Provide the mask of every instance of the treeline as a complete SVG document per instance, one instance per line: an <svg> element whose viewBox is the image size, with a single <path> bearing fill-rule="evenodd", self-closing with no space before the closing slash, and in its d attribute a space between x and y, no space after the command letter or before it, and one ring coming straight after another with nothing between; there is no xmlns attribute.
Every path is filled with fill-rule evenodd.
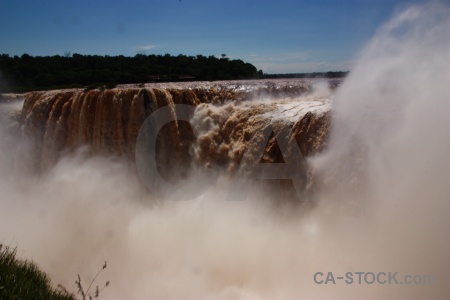
<svg viewBox="0 0 450 300"><path fill-rule="evenodd" d="M241 79L262 78L263 73L250 63L246 63L241 60L231 60L224 55L220 59L213 56L187 56L183 55L173 56L168 54L162 55L150 55L138 54L134 57L118 56L108 56L69 54L62 56L38 56L34 57L27 54L11 57L7 54L1 54L0 59L0 92L23 92L35 90L77 87L100 86L113 87L117 84L176 81L213 80L222 80Z"/></svg>
<svg viewBox="0 0 450 300"><path fill-rule="evenodd" d="M337 71L331 71L327 72L322 72L304 73L300 73L278 74L264 74L263 78L275 78L273 79L282 78L343 78L347 76L349 72Z"/></svg>

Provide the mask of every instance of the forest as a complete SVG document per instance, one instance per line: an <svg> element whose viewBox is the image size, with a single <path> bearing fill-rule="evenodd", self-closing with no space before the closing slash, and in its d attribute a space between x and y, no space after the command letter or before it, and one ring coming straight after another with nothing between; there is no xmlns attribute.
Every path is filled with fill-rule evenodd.
<svg viewBox="0 0 450 300"><path fill-rule="evenodd" d="M82 87L88 88L99 87L111 88L119 84L136 84L150 82L217 80L248 79L263 78L263 73L251 64L238 59L230 59L223 53L220 58L213 56L206 57L202 55L190 56L181 55L173 56L168 54L162 55L152 55L138 54L132 57L122 56L106 56L73 54L67 53L65 55L45 56L31 56L27 54L12 57L7 54L0 54L0 93L11 92L25 92L35 90L46 90L50 89Z"/></svg>

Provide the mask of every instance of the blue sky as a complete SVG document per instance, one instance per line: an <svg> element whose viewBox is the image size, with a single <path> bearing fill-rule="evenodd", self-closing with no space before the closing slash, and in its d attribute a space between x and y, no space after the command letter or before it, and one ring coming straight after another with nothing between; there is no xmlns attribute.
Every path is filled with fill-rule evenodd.
<svg viewBox="0 0 450 300"><path fill-rule="evenodd" d="M0 52L12 55L62 55L66 52L85 54L133 56L138 53L157 54L214 55L218 57L223 53L232 58L237 58L253 64L266 73L287 73L338 70L349 70L357 53L375 32L377 27L385 21L398 9L419 1L407 0L317 0L313 1L289 0L127 0L0 0Z"/></svg>

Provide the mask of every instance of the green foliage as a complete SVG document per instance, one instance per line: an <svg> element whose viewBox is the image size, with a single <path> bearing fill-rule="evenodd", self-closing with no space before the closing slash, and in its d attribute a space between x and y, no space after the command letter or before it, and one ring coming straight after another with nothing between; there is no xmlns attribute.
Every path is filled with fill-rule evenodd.
<svg viewBox="0 0 450 300"><path fill-rule="evenodd" d="M0 87L0 92L23 92L33 90L92 86L110 88L118 84L170 81L201 80L221 80L240 79L261 78L262 72L257 70L254 66L241 60L230 60L223 55L220 59L213 56L206 57L202 55L193 56L177 55L179 56L163 55L150 55L138 54L134 57L114 56L81 55L75 53L70 56L68 51L64 56L39 56L33 57L27 54L11 57L5 54L0 55L0 72L8 84Z"/></svg>
<svg viewBox="0 0 450 300"><path fill-rule="evenodd" d="M63 287L56 290L52 288L50 280L46 274L38 269L38 267L32 262L17 259L16 256L17 250L6 247L0 244L0 299L41 299L45 300L50 299L76 299L74 295L67 292Z"/></svg>
<svg viewBox="0 0 450 300"><path fill-rule="evenodd" d="M17 250L0 244L0 299L4 300L9 299L41 299L45 300L49 299L54 300L77 300L74 294L68 292L63 286L59 285L57 289L53 289L49 277L43 272L32 262L16 258ZM90 291L94 283L102 271L108 267L106 261L103 266L92 280L87 288L83 286L80 275L75 282L82 300L97 298L104 289L108 287L110 282L108 280L100 289L97 284L94 291Z"/></svg>

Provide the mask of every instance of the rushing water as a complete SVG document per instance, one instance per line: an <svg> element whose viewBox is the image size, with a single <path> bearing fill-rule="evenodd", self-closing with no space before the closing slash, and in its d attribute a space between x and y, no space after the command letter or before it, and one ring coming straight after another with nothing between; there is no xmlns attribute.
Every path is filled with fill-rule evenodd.
<svg viewBox="0 0 450 300"><path fill-rule="evenodd" d="M106 259L108 267L99 279L99 284L109 279L112 283L101 295L106 299L446 299L449 294L449 230L450 126L450 64L449 7L435 4L410 8L400 13L381 28L373 39L362 51L357 64L348 77L334 92L321 83L306 83L299 81L205 83L121 88L113 91L63 91L28 94L19 116L13 112L21 107L11 105L2 111L13 116L11 123L2 124L0 183L0 242L17 246L22 256L34 260L58 283L73 291L77 273L88 283ZM195 106L190 125L173 124L165 128L158 145L161 166L172 170L180 164L210 166L221 174L210 188L193 200L175 201L157 198L139 181L133 166L134 142L144 119L159 107L170 107L178 102ZM291 127L298 145L307 162L309 202L290 200L267 180L254 180L247 201L227 201L231 182L254 135L269 123ZM398 272L397 281L403 281L406 275L430 275L436 280L431 284L358 283L356 272ZM336 278L336 283L318 284L313 280L317 272L343 277L348 271L354 273L352 285ZM280 162L281 155L271 140L261 160L266 163ZM276 187L293 188L281 183Z"/></svg>

